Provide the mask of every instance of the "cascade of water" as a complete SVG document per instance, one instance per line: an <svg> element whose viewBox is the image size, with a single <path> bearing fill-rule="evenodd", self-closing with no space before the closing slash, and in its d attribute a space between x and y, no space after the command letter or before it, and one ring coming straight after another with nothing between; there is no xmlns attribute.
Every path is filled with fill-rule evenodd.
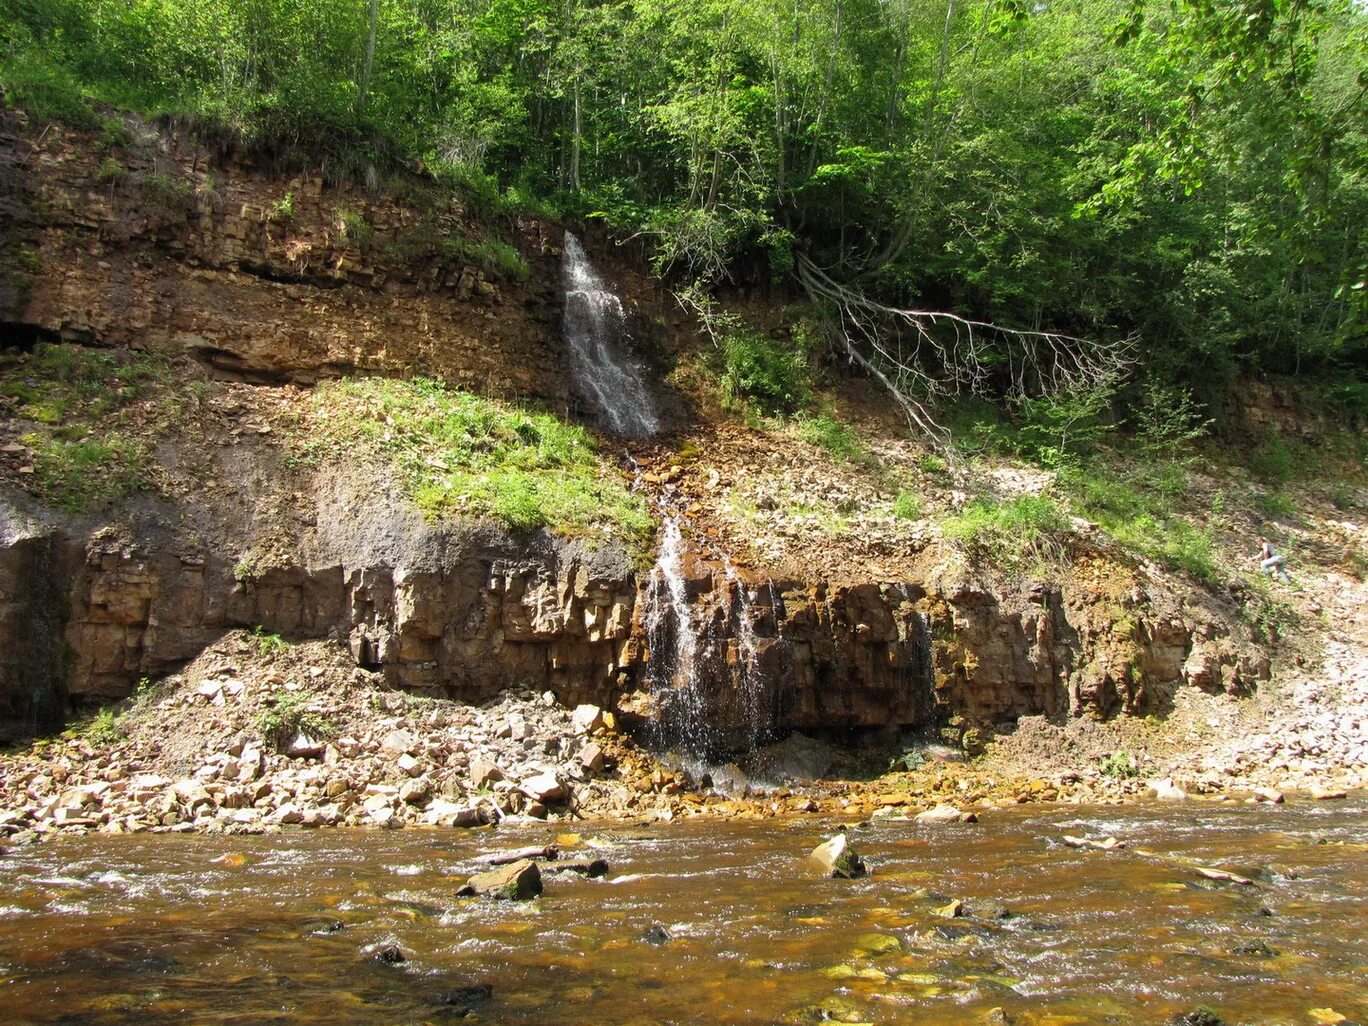
<svg viewBox="0 0 1368 1026"><path fill-rule="evenodd" d="M748 749L753 752L759 745L767 717L764 680L758 666L759 648L754 628L752 608L753 599L729 559L723 556L724 571L734 597L733 613L736 620L736 634L738 657L734 675L746 724L746 739Z"/></svg>
<svg viewBox="0 0 1368 1026"><path fill-rule="evenodd" d="M563 332L571 350L574 375L584 391L592 397L611 430L626 437L646 437L659 431L659 422L654 403L644 384L642 370L622 349L622 343L627 337L625 314L620 300L602 281L577 238L567 231L564 243L563 276L565 291Z"/></svg>
<svg viewBox="0 0 1368 1026"><path fill-rule="evenodd" d="M651 690L665 704L656 717L657 741L664 745L677 745L693 755L700 755L708 749L709 737L705 701L697 674L697 640L682 567L683 541L679 515L670 515L665 520L659 556L648 581L646 632L651 654L648 673Z"/></svg>

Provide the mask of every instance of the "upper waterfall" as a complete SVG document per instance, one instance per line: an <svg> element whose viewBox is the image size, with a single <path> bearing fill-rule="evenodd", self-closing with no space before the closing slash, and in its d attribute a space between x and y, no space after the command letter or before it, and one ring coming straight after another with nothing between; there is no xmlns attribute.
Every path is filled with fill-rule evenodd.
<svg viewBox="0 0 1368 1026"><path fill-rule="evenodd" d="M642 368L624 351L623 342L628 338L622 303L599 276L577 238L566 231L564 245L563 276L565 289L564 334L570 347L575 377L585 392L592 397L607 425L615 433L630 437L643 437L656 433L660 426L654 402L643 381Z"/></svg>

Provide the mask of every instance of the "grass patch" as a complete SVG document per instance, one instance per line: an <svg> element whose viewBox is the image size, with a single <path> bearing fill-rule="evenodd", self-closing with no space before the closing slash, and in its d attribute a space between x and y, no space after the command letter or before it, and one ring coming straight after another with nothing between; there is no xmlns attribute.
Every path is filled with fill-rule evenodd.
<svg viewBox="0 0 1368 1026"><path fill-rule="evenodd" d="M32 451L33 485L44 500L68 512L81 513L115 503L147 484L148 448L125 421L124 410L150 395L168 374L165 364L157 358L138 353L43 343L0 380L0 394L8 400L15 417L36 423L40 429L22 435L22 442Z"/></svg>
<svg viewBox="0 0 1368 1026"><path fill-rule="evenodd" d="M1061 474L1060 482L1068 491L1081 515L1100 524L1120 545L1174 570L1185 572L1197 580L1212 583L1218 576L1211 530L1197 527L1177 515L1176 504L1189 486L1187 471L1177 462L1162 462L1147 466L1123 480L1110 471L1095 468L1073 469Z"/></svg>
<svg viewBox="0 0 1368 1026"><path fill-rule="evenodd" d="M799 433L802 440L824 450L835 459L852 463L864 463L870 460L870 454L853 428L826 414L802 419L799 423Z"/></svg>
<svg viewBox="0 0 1368 1026"><path fill-rule="evenodd" d="M1005 502L985 498L969 503L962 512L942 522L943 535L975 556L1010 572L1020 572L1057 562L1062 554L1062 537L1070 530L1067 518L1057 503L1047 496L1021 496Z"/></svg>
<svg viewBox="0 0 1368 1026"><path fill-rule="evenodd" d="M897 519L907 521L915 521L921 517L923 510L922 503L918 496L905 492L900 492L892 504L892 514Z"/></svg>
<svg viewBox="0 0 1368 1026"><path fill-rule="evenodd" d="M0 393L13 400L17 416L51 425L61 424L69 419L92 420L120 410L141 398L168 376L167 366L159 358L131 351L94 349L78 346L40 343L32 354L0 383Z"/></svg>
<svg viewBox="0 0 1368 1026"><path fill-rule="evenodd" d="M38 434L26 434L22 440L32 451L32 459L39 490L44 499L70 513L82 513L115 503L146 485L147 451L141 443L114 432L99 438L94 437L71 441Z"/></svg>
<svg viewBox="0 0 1368 1026"><path fill-rule="evenodd" d="M622 537L641 544L649 540L655 526L644 501L613 479L599 458L593 438L583 429L547 414L531 412L446 387L441 382L425 379L406 381L372 378L345 380L317 388L315 399L314 428L340 443L365 442L394 460L410 497L427 516L436 519L455 516L491 518L514 530L546 527L562 535Z"/></svg>

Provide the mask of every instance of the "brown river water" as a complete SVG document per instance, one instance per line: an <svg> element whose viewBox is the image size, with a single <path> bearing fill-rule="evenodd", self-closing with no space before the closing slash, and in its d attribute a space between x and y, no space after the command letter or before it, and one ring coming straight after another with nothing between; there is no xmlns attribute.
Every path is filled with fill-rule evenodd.
<svg viewBox="0 0 1368 1026"><path fill-rule="evenodd" d="M1016 808L987 813L979 824L928 825L880 820L851 832L875 874L859 882L822 879L803 857L835 827L816 820L663 824L641 828L578 824L586 855L608 859L613 871L604 879L547 874L542 898L518 905L453 895L481 853L555 840L554 828L502 828L496 832L297 832L264 837L122 836L61 840L0 855L0 1024L402 1024L465 1022L533 1024L904 1023L928 1026L1006 1021L1024 1024L1161 1023L1204 1002L1232 1023L1311 1024L1330 1010L1352 1022L1368 1022L1368 795L1339 802L1263 807L1206 804ZM1121 837L1132 847L1111 852L1067 848L1065 834ZM1253 877L1252 886L1207 881L1194 871L1198 863ZM389 965L374 953L395 943L407 961ZM959 898L970 915L947 919L936 912Z"/></svg>

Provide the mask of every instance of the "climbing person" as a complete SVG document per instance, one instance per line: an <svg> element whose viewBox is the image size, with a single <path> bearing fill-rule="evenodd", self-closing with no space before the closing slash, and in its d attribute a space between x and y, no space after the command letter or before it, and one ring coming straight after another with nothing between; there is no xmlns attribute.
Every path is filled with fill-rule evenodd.
<svg viewBox="0 0 1368 1026"><path fill-rule="evenodd" d="M1260 537L1258 557L1261 571L1275 578L1284 583L1292 583L1285 569L1286 557L1276 553L1271 543L1266 539Z"/></svg>

